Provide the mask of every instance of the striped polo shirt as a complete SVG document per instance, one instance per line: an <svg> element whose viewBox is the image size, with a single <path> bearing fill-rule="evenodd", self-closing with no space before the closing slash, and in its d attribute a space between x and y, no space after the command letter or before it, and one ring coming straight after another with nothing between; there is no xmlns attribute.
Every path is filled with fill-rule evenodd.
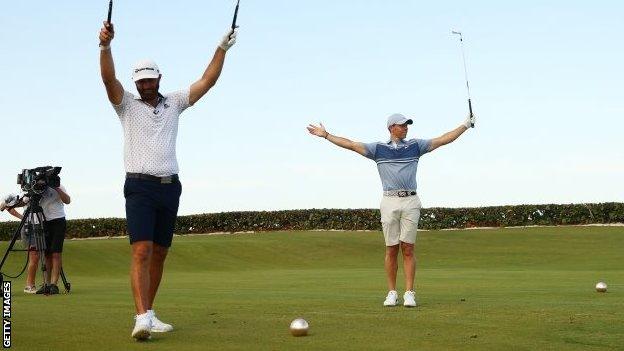
<svg viewBox="0 0 624 351"><path fill-rule="evenodd" d="M367 151L366 157L375 161L377 165L378 170L382 183L383 191L400 190L405 190L416 191L417 187L416 176L418 163L420 156L428 152L432 140L416 139L410 140L402 140L396 143L391 141L385 142L368 143L364 144Z"/></svg>

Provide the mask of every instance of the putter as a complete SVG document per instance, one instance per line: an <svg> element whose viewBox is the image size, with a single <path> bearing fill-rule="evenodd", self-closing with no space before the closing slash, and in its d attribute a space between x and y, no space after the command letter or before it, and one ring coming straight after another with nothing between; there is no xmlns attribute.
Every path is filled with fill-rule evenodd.
<svg viewBox="0 0 624 351"><path fill-rule="evenodd" d="M459 36L460 40L460 44L462 55L464 69L466 85L468 98L468 103L470 116L472 119L473 115L473 114L471 102L470 92L466 63L464 51L463 38L462 33L459 31L452 30L452 34L457 35ZM474 123L471 123L471 126L474 127Z"/></svg>
<svg viewBox="0 0 624 351"><path fill-rule="evenodd" d="M111 23L112 14L113 0L109 0L109 6L108 10L107 23Z"/></svg>

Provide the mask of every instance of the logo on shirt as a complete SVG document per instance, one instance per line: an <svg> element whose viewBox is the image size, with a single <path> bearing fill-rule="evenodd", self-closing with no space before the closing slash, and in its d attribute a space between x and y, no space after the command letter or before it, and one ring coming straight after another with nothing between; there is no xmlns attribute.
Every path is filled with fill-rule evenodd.
<svg viewBox="0 0 624 351"><path fill-rule="evenodd" d="M155 109L153 112L153 114L157 115L159 114L161 110L159 109ZM171 106L165 103L163 107L166 109L170 107Z"/></svg>

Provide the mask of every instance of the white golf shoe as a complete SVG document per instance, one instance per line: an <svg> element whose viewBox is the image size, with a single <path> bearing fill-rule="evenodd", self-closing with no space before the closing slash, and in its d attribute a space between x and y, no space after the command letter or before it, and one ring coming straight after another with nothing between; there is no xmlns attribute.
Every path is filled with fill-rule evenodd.
<svg viewBox="0 0 624 351"><path fill-rule="evenodd" d="M403 305L406 307L416 307L417 304L415 298L415 292L413 291L406 291L404 294L403 298L404 302Z"/></svg>
<svg viewBox="0 0 624 351"><path fill-rule="evenodd" d="M390 290L392 291L389 291L383 304L384 306L388 307L397 305L398 295L396 291L394 290Z"/></svg>
<svg viewBox="0 0 624 351"><path fill-rule="evenodd" d="M135 315L135 325L131 335L138 341L143 341L148 339L152 336L150 332L152 327L151 316L148 312L140 315Z"/></svg>
<svg viewBox="0 0 624 351"><path fill-rule="evenodd" d="M173 330L173 326L169 324L163 322L158 319L155 314L154 310L149 310L146 312L150 315L151 319L151 332L161 333L165 332L169 332Z"/></svg>

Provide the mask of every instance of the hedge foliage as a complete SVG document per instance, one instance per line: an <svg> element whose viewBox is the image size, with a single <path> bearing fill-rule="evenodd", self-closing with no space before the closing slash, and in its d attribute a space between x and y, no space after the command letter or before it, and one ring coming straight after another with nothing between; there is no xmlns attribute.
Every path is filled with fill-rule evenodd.
<svg viewBox="0 0 624 351"><path fill-rule="evenodd" d="M559 205L553 204L480 207L476 208L428 208L422 210L419 228L424 229L468 228L473 227L495 227L547 225L603 224L614 223L624 223L624 203L596 203L592 204L569 204ZM379 209L309 209L305 210L230 212L182 216L178 217L175 230L177 234L226 232L329 229L342 230L381 230ZM101 237L126 235L126 224L124 218L102 218L100 219L83 219L69 220L67 234L69 238ZM18 222L0 222L0 240L9 240L17 228Z"/></svg>

